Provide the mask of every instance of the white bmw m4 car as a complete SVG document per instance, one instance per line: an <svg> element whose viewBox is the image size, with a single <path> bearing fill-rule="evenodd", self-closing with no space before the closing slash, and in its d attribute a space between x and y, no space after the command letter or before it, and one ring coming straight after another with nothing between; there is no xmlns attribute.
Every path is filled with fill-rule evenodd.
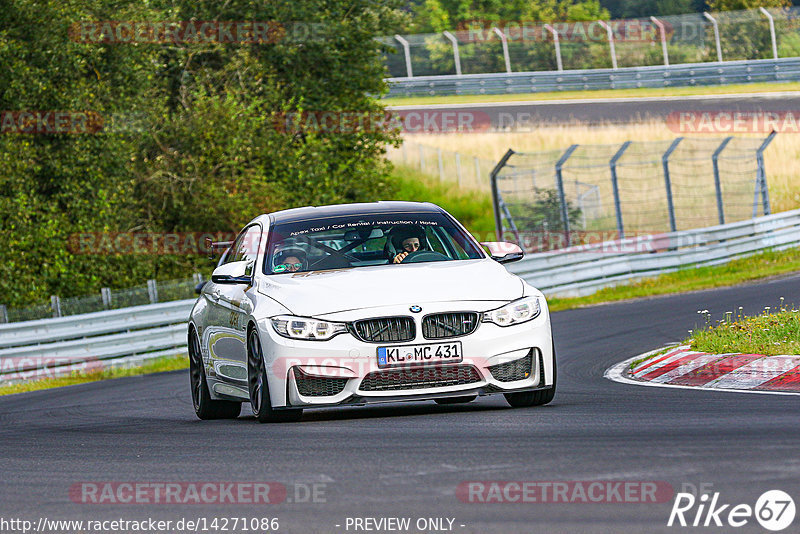
<svg viewBox="0 0 800 534"><path fill-rule="evenodd" d="M242 402L249 402L257 419L262 422L299 420L303 409L387 402L433 400L441 404L469 402L482 395L502 394L513 408L547 404L553 399L556 387L556 366L548 307L542 293L500 265L523 257L521 248L507 243L484 243L490 254L449 214L433 203L379 202L292 209L259 216L250 222L232 243L217 244L227 249L191 312L188 330L191 390L196 415L202 419L238 417Z"/></svg>

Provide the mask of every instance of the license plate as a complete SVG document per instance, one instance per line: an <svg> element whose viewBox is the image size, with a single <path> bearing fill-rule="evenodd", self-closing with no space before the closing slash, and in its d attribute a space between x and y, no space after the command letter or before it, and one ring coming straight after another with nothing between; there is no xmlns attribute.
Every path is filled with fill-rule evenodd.
<svg viewBox="0 0 800 534"><path fill-rule="evenodd" d="M463 358L461 341L445 343L384 347L377 347L378 364L379 368L402 366L413 364L452 363L461 362Z"/></svg>

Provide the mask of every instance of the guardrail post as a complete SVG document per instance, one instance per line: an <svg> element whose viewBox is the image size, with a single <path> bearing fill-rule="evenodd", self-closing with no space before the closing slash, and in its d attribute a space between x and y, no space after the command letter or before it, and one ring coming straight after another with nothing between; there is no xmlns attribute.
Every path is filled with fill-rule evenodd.
<svg viewBox="0 0 800 534"><path fill-rule="evenodd" d="M566 243L567 247L571 246L571 241L568 209L565 194L562 171L564 165L568 159L579 145L576 144L569 147L557 162L555 167L558 191L561 208L561 215L563 224Z"/></svg>
<svg viewBox="0 0 800 534"><path fill-rule="evenodd" d="M154 304L158 302L158 293L157 284L156 280L147 280L147 284L148 294L150 302Z"/></svg>
<svg viewBox="0 0 800 534"><path fill-rule="evenodd" d="M101 296L104 309L110 309L111 305L111 292L110 288L104 287L100 290Z"/></svg>
<svg viewBox="0 0 800 534"><path fill-rule="evenodd" d="M440 182L441 182L445 181L444 180L443 157L441 148L437 148L438 168L439 172Z"/></svg>
<svg viewBox="0 0 800 534"><path fill-rule="evenodd" d="M404 49L404 53L407 72L407 77L413 77L413 73L410 54L410 49L408 41L399 35L394 35L395 39L400 42Z"/></svg>
<svg viewBox="0 0 800 534"><path fill-rule="evenodd" d="M456 152L455 155L456 172L457 178L457 182L460 189L462 185L461 163L460 154L460 153Z"/></svg>
<svg viewBox="0 0 800 534"><path fill-rule="evenodd" d="M707 12L703 12L704 17L712 22L714 32L718 62L722 62L723 60L719 33L718 24L715 18L714 18Z"/></svg>
<svg viewBox="0 0 800 534"><path fill-rule="evenodd" d="M448 31L444 31L443 34L452 44L456 73L459 77L462 74L458 43L458 42L454 35Z"/></svg>
<svg viewBox="0 0 800 534"><path fill-rule="evenodd" d="M6 305L1 305L0 303L0 323L8 323L8 316L7 309Z"/></svg>
<svg viewBox="0 0 800 534"><path fill-rule="evenodd" d="M505 34L500 30L496 27L493 27L492 30L501 40L502 47L505 65L507 74L512 72L511 68L510 59L508 48L507 38Z"/></svg>
<svg viewBox="0 0 800 534"><path fill-rule="evenodd" d="M671 232L677 232L676 224L673 200L671 182L669 170L669 158L678 145L684 138L680 137L675 139L662 157L662 163L666 190L667 198L668 212Z"/></svg>
<svg viewBox="0 0 800 534"><path fill-rule="evenodd" d="M712 156L713 170L715 184L717 204L719 225L723 225L725 224L723 200L722 196L721 183L718 162L719 156L733 137L731 136L724 139L720 145L715 151Z"/></svg>
<svg viewBox="0 0 800 534"><path fill-rule="evenodd" d="M758 193L760 188L762 200L763 215L771 215L771 209L764 164L763 153L764 151L772 141L776 135L776 131L772 131L769 135L763 142L756 152L757 168L757 176L756 180L757 184L756 191L756 197L753 203L757 203ZM754 218L756 208L754 204Z"/></svg>
<svg viewBox="0 0 800 534"><path fill-rule="evenodd" d="M776 41L776 35L773 16L763 7L759 7L759 10L768 18L771 38L771 42L773 53L773 58L777 60L778 58L778 53Z"/></svg>
<svg viewBox="0 0 800 534"><path fill-rule="evenodd" d="M553 34L555 49L556 54L557 66L558 71L563 71L563 66L561 53L560 46L560 41L558 32L549 24L545 24L544 27Z"/></svg>
<svg viewBox="0 0 800 534"><path fill-rule="evenodd" d="M56 295L51 295L51 307L54 319L62 316L60 297Z"/></svg>
<svg viewBox="0 0 800 534"><path fill-rule="evenodd" d="M615 71L618 68L616 55L615 50L615 46L613 34L613 31L610 25L604 21L600 20L596 22L598 22L605 30L606 28L608 43L609 41L610 52L612 63L612 67Z"/></svg>
<svg viewBox="0 0 800 534"><path fill-rule="evenodd" d="M515 152L511 149L508 150L490 173L490 183L492 195L492 200L494 215L497 241L502 241L502 222L500 202L501 202L501 196L498 189L497 182L497 176L509 159Z"/></svg>
<svg viewBox="0 0 800 534"><path fill-rule="evenodd" d="M664 63L665 66L669 66L668 50L667 45L666 34L666 30L664 24L659 20L651 15L650 19L659 29L661 37L662 53L663 53Z"/></svg>
<svg viewBox="0 0 800 534"><path fill-rule="evenodd" d="M627 148L631 145L632 141L626 141L609 161L610 167L613 193L614 199L616 220L618 235L618 239L624 239L624 229L619 190L618 186L617 167L617 163Z"/></svg>

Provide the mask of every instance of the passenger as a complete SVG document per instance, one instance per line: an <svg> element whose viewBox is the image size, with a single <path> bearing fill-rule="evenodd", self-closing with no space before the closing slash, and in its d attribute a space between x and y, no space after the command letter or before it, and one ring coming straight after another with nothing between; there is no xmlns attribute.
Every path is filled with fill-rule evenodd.
<svg viewBox="0 0 800 534"><path fill-rule="evenodd" d="M283 250L275 254L275 265L273 272L277 273L284 272L294 272L306 270L307 266L307 258L305 253L302 249L292 248Z"/></svg>

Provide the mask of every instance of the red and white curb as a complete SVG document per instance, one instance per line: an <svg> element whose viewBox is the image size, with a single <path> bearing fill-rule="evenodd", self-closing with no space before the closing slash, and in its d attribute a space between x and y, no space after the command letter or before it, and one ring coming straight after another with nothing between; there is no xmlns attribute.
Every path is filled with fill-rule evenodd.
<svg viewBox="0 0 800 534"><path fill-rule="evenodd" d="M647 357L664 349L659 349L628 359L608 369L603 376L613 381L631 384L662 387L689 388L700 388L709 390L794 395L800 395L800 356L796 355L767 356L755 354L712 354L694 351L688 346L677 346L669 349L666 353L651 358ZM632 368L633 362L647 358Z"/></svg>

